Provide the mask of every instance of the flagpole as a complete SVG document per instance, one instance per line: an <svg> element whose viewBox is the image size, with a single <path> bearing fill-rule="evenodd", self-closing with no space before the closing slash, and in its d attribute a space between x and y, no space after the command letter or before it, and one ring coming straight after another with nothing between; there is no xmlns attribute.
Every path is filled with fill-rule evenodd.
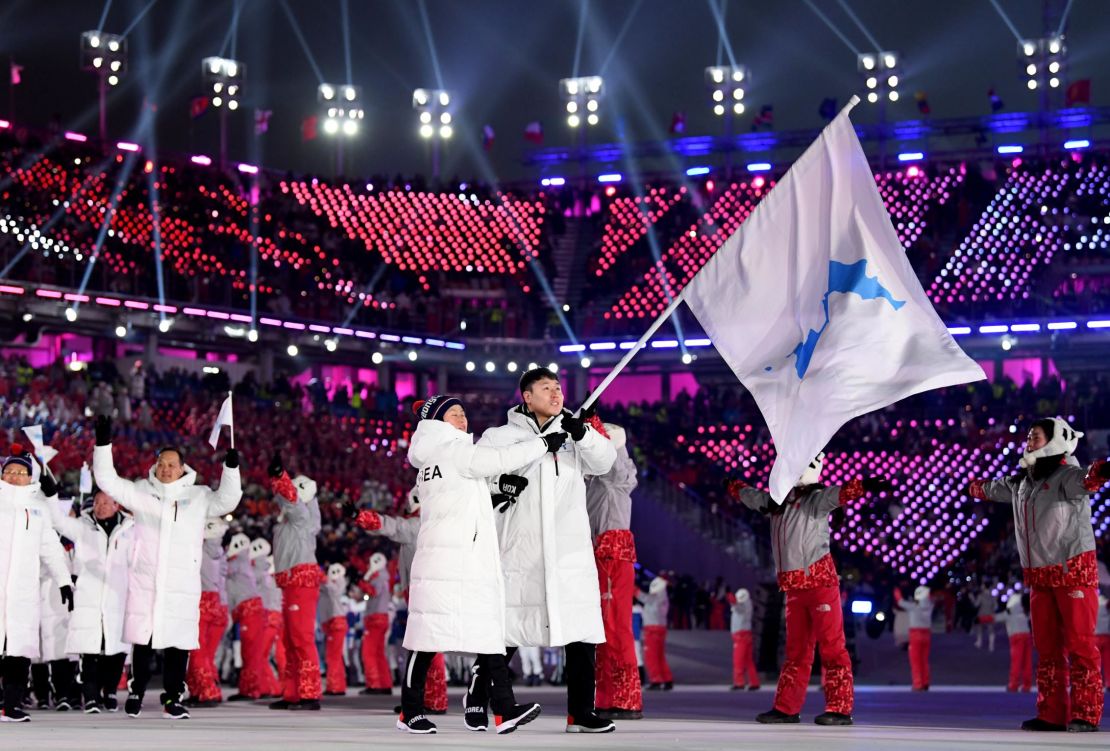
<svg viewBox="0 0 1110 751"><path fill-rule="evenodd" d="M613 369L593 391L579 409L579 412L586 410L593 404L638 352L645 347L647 343L655 333L670 317L684 300L686 287L672 301L669 305L618 363Z"/></svg>
<svg viewBox="0 0 1110 751"><path fill-rule="evenodd" d="M234 430L233 407L232 396L233 393L230 389L228 399L229 407L232 407L231 412L232 412L231 416L232 420L229 426L230 432L230 438L231 448L234 449L235 447Z"/></svg>

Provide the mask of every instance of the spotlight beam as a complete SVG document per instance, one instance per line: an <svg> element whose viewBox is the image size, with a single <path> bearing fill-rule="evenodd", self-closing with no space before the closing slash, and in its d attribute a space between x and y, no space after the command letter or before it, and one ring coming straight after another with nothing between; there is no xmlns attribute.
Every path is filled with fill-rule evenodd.
<svg viewBox="0 0 1110 751"><path fill-rule="evenodd" d="M884 49L876 39L849 6L846 0L838 0L838 2L848 16L868 40L876 51L880 51Z"/></svg>
<svg viewBox="0 0 1110 751"><path fill-rule="evenodd" d="M361 291L364 295L371 295L373 292L388 266L384 261L378 267L369 282L364 285ZM349 326L353 321L362 305L356 302L352 306L344 320L344 327Z"/></svg>
<svg viewBox="0 0 1110 751"><path fill-rule="evenodd" d="M624 37L628 31L644 0L638 0L629 13L616 38L610 47L608 55L599 70L598 75L604 77L610 64L614 58Z"/></svg>
<svg viewBox="0 0 1110 751"><path fill-rule="evenodd" d="M1068 0L1067 5L1066 5L1056 32L1056 36L1060 36L1063 35L1068 17L1073 6L1074 0Z"/></svg>
<svg viewBox="0 0 1110 751"><path fill-rule="evenodd" d="M121 38L126 39L129 34L133 31L141 20L149 11L158 0L151 0L136 16L122 33Z"/></svg>
<svg viewBox="0 0 1110 751"><path fill-rule="evenodd" d="M725 24L725 0L721 0L720 6L713 0L707 0L717 26L718 40L718 53L717 58L720 62L720 54L722 46L728 57L730 64L735 67L736 61L733 50L729 41L727 31Z"/></svg>
<svg viewBox="0 0 1110 751"><path fill-rule="evenodd" d="M804 0L805 3L845 45L857 56L861 53L836 25L817 7L812 0Z"/></svg>
<svg viewBox="0 0 1110 751"><path fill-rule="evenodd" d="M588 17L589 4L589 0L580 0L579 15L579 19L574 60L572 71L572 77L579 77L581 54L585 36L586 21Z"/></svg>
<svg viewBox="0 0 1110 751"><path fill-rule="evenodd" d="M344 51L346 71L346 82L349 86L352 82L352 65L350 35L349 10L349 0L340 0L342 33L344 42Z"/></svg>
<svg viewBox="0 0 1110 751"><path fill-rule="evenodd" d="M84 294L99 256L118 203L120 195L126 185L137 158L136 152L129 152L115 183L105 214L104 220L101 226L91 255L78 290L78 294ZM80 302L74 302L73 308L78 310Z"/></svg>
<svg viewBox="0 0 1110 751"><path fill-rule="evenodd" d="M1022 41L1022 37L1014 24L999 3L998 0L990 0L992 5L1009 28L1015 39L1020 44Z"/></svg>
<svg viewBox="0 0 1110 751"><path fill-rule="evenodd" d="M444 89L440 66L430 23L426 8L425 0L419 0L418 5L420 13L423 29L427 43L429 52L438 89Z"/></svg>
<svg viewBox="0 0 1110 751"><path fill-rule="evenodd" d="M285 0L280 0L280 4L289 22L291 27L301 46L306 58L313 70L318 80L318 83L324 83L324 78L320 69L290 8Z"/></svg>
<svg viewBox="0 0 1110 751"><path fill-rule="evenodd" d="M99 22L96 28L101 31L104 27L112 4L112 0L106 0L104 7L103 7Z"/></svg>

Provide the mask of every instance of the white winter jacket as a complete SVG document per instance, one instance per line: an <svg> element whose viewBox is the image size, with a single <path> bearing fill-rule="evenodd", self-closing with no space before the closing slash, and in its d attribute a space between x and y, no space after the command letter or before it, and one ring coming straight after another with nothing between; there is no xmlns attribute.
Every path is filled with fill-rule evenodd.
<svg viewBox="0 0 1110 751"><path fill-rule="evenodd" d="M41 568L44 564L56 587L71 585L71 580L60 540L51 523L48 508L37 482L26 486L16 486L0 480L0 648L5 656L33 658L40 657L40 626L42 614L42 599L40 587Z"/></svg>
<svg viewBox="0 0 1110 751"><path fill-rule="evenodd" d="M124 616L127 598L130 567L137 533L134 519L123 513L109 536L96 521L91 508L75 518L67 515L68 502L63 506L56 503L50 506L53 523L58 533L72 541L75 547L75 572L78 578L75 589L74 608L69 621L65 650L72 654L123 654L131 647L123 638Z"/></svg>
<svg viewBox="0 0 1110 751"><path fill-rule="evenodd" d="M408 460L417 471L417 492L421 500L420 525L411 575L408 621L403 646L410 651L503 654L506 646L504 589L490 494L486 479L540 458L546 451L546 443L534 434L501 449L473 445L473 437L440 420L420 420L409 447Z"/></svg>
<svg viewBox="0 0 1110 751"><path fill-rule="evenodd" d="M67 631L73 615L61 598L61 591L53 579L43 570L40 585L41 589L42 611L40 625L40 653L38 661L44 663L65 659L71 654L67 647ZM74 563L72 552L63 548L67 569L72 575Z"/></svg>
<svg viewBox="0 0 1110 751"><path fill-rule="evenodd" d="M526 477L529 483L519 499L505 514L496 513L502 566L505 577L507 645L514 646L562 646L573 642L604 643L605 637L601 614L599 585L587 511L584 475L604 475L612 466L617 455L610 441L589 427L582 441L573 442L569 438L557 455L544 455L513 468L510 473ZM542 428L519 406L509 411L507 425L485 431L478 445L496 447L511 445L532 436L562 431L562 415L554 417Z"/></svg>
<svg viewBox="0 0 1110 751"><path fill-rule="evenodd" d="M125 617L124 640L133 644L151 644L156 650L171 647L187 650L197 649L199 632L200 570L204 528L208 517L231 513L240 502L241 488L239 468L224 467L219 488L215 491L196 484L196 472L186 464L184 477L167 485L157 480L152 465L147 479L132 482L118 478L112 460L111 445L95 447L93 471L97 486L134 514L138 534L133 557Z"/></svg>

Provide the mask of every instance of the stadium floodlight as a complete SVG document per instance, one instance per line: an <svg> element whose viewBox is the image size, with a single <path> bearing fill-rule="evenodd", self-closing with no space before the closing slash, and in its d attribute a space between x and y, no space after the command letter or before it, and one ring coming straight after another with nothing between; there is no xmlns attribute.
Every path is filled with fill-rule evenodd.
<svg viewBox="0 0 1110 751"><path fill-rule="evenodd" d="M900 97L899 89L901 82L901 55L896 51L881 51L876 53L862 53L857 55L857 68L862 76L867 95L867 102L874 104L882 101L897 102Z"/></svg>
<svg viewBox="0 0 1110 751"><path fill-rule="evenodd" d="M215 56L202 59L202 78L210 104L219 111L220 137L219 165L222 169L227 164L227 113L239 109L245 77L245 66L241 61Z"/></svg>
<svg viewBox="0 0 1110 751"><path fill-rule="evenodd" d="M733 66L710 66L705 69L705 81L710 94L714 114L718 116L733 115L738 116L744 114L745 110L744 100L751 77L750 69L742 65Z"/></svg>
<svg viewBox="0 0 1110 751"><path fill-rule="evenodd" d="M1023 73L1027 89L1031 91L1041 90L1042 106L1047 106L1048 91L1060 88L1064 77L1067 51L1064 37L1059 34L1039 39L1027 39L1019 41L1017 54L1019 66Z"/></svg>
<svg viewBox="0 0 1110 751"><path fill-rule="evenodd" d="M429 142L431 155L431 171L434 180L439 177L439 159L440 141L448 141L454 136L454 98L451 92L442 89L418 88L413 91L412 104L418 115L418 134L424 140Z"/></svg>
<svg viewBox="0 0 1110 751"><path fill-rule="evenodd" d="M568 127L579 128L583 123L587 126L597 126L600 121L600 102L604 95L604 79L599 75L560 79L559 83L561 96L565 100Z"/></svg>
<svg viewBox="0 0 1110 751"><path fill-rule="evenodd" d="M80 43L82 69L96 74L98 78L100 139L102 143L107 142L107 101L107 88L118 86L127 70L128 56L127 40L122 36L96 30L82 32Z"/></svg>
<svg viewBox="0 0 1110 751"><path fill-rule="evenodd" d="M320 83L317 89L317 99L322 109L323 132L328 135L338 136L335 141L336 147L336 174L343 173L343 154L342 141L357 136L360 132L365 115L362 87L349 84Z"/></svg>

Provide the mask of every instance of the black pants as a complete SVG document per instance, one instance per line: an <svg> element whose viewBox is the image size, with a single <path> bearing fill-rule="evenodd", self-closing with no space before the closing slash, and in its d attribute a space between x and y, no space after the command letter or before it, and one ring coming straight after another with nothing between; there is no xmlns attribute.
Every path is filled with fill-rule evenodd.
<svg viewBox="0 0 1110 751"><path fill-rule="evenodd" d="M126 653L112 655L90 654L82 654L80 658L80 676L83 698L86 703L98 702L105 696L114 696L124 668Z"/></svg>
<svg viewBox="0 0 1110 751"><path fill-rule="evenodd" d="M16 709L21 709L22 702L27 687L31 662L29 658L4 656L0 662L2 669L4 689L4 710L9 711Z"/></svg>
<svg viewBox="0 0 1110 751"><path fill-rule="evenodd" d="M76 664L69 660L64 658L44 663L36 663L31 666L31 679L34 696L40 702L49 702L52 697L55 704L62 699L74 701L78 698L76 682Z"/></svg>
<svg viewBox="0 0 1110 751"><path fill-rule="evenodd" d="M594 712L595 684L595 644L579 642L573 642L564 646L565 660L564 672L567 688L567 711L573 717L580 717ZM471 696L477 703L485 701L490 684L483 676L488 675L483 668L481 656L475 665L474 673L478 678L472 681ZM517 647L508 647L504 659L506 666L516 652Z"/></svg>
<svg viewBox="0 0 1110 751"><path fill-rule="evenodd" d="M162 702L171 699L178 702L184 694L189 651L168 647L163 651L163 677L164 691L161 697ZM130 692L141 697L144 695L151 676L153 652L150 642L146 645L135 645L133 649L132 666L132 680L129 688Z"/></svg>
<svg viewBox="0 0 1110 751"><path fill-rule="evenodd" d="M497 654L479 654L477 659L475 675L486 677L488 690L481 696L483 707L487 700L495 714L505 714L516 704L508 669L508 656ZM405 718L410 718L424 712L424 700L427 672L436 653L424 652L410 652L402 680L402 711Z"/></svg>

